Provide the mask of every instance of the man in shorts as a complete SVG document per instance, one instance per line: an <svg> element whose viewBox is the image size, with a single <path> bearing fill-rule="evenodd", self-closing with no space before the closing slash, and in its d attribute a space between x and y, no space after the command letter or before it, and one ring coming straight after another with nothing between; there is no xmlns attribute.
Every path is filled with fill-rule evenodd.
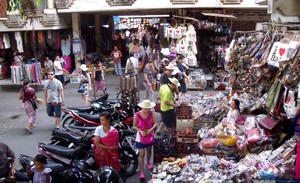
<svg viewBox="0 0 300 183"><path fill-rule="evenodd" d="M167 84L162 85L159 92L161 103L161 114L162 120L157 131L158 136L164 126L167 128L169 135L172 131L176 126L176 119L175 106L176 108L174 97L174 92L177 91L178 91L178 87L180 86L179 81L175 78L169 78L169 83Z"/></svg>
<svg viewBox="0 0 300 183"><path fill-rule="evenodd" d="M62 83L57 79L55 77L54 72L48 72L48 80L46 80L44 87L44 95L45 103L47 108L47 112L48 116L56 118L55 123L57 129L59 129L60 124L61 110L61 105L64 105L64 95Z"/></svg>

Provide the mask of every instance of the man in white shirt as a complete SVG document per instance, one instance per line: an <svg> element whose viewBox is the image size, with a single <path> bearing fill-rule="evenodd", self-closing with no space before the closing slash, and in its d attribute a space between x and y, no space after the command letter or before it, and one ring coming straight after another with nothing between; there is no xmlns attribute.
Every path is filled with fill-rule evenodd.
<svg viewBox="0 0 300 183"><path fill-rule="evenodd" d="M133 72L136 76L138 74L138 70L139 66L138 60L135 56L134 58L134 53L132 52L131 51L130 56L127 60L126 63L126 68L125 73L128 74Z"/></svg>
<svg viewBox="0 0 300 183"><path fill-rule="evenodd" d="M62 65L64 61L58 54L55 58L54 65L55 75L56 79L58 79L63 85L64 83L64 78L63 73L67 71L64 69L63 69Z"/></svg>

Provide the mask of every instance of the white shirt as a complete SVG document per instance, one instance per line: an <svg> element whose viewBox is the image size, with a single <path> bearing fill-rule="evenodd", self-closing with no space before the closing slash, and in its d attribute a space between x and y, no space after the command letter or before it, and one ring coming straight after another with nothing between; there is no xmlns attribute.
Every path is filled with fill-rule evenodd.
<svg viewBox="0 0 300 183"><path fill-rule="evenodd" d="M56 75L63 75L63 71L62 70L57 70L59 69L62 69L62 64L60 58L59 60L55 60L54 63L55 76ZM58 69L57 68L55 67L58 67Z"/></svg>
<svg viewBox="0 0 300 183"><path fill-rule="evenodd" d="M138 74L139 63L137 58L132 56L133 57L128 58L126 62L126 68L125 73L127 73L127 69L130 59L132 61L134 68L135 75L136 74Z"/></svg>
<svg viewBox="0 0 300 183"><path fill-rule="evenodd" d="M227 119L233 119L235 122L238 117L239 117L240 113L238 110L239 109L231 109L231 107L227 115Z"/></svg>
<svg viewBox="0 0 300 183"><path fill-rule="evenodd" d="M95 136L99 136L101 138L105 137L106 135L107 137L107 133L104 132L102 124L100 127L99 125L96 129L94 134ZM115 129L115 128L111 126L110 128L110 132Z"/></svg>

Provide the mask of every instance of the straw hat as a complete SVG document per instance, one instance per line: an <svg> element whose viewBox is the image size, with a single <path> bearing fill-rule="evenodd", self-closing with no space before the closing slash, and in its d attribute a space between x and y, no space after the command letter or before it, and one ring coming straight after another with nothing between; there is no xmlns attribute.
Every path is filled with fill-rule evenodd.
<svg viewBox="0 0 300 183"><path fill-rule="evenodd" d="M169 81L175 85L178 86L180 86L180 84L176 78L169 78Z"/></svg>
<svg viewBox="0 0 300 183"><path fill-rule="evenodd" d="M174 67L174 69L172 73L170 74L172 75L176 75L177 73L181 73L181 72L178 67Z"/></svg>
<svg viewBox="0 0 300 183"><path fill-rule="evenodd" d="M165 67L165 69L170 70L174 70L175 66L174 68L174 64L170 63L169 65Z"/></svg>
<svg viewBox="0 0 300 183"><path fill-rule="evenodd" d="M155 103L150 101L151 100L143 100L142 102L138 104L139 107L144 108L153 108L155 105Z"/></svg>
<svg viewBox="0 0 300 183"><path fill-rule="evenodd" d="M83 71L87 71L88 69L86 65L84 64L83 63L80 67L81 70Z"/></svg>

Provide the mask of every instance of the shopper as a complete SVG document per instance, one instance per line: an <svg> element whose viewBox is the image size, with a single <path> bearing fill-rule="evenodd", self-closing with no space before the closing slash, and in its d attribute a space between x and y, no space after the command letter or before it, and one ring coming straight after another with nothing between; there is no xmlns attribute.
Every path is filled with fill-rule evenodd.
<svg viewBox="0 0 300 183"><path fill-rule="evenodd" d="M154 99L154 92L152 88L152 83L155 82L154 79L155 69L152 61L150 60L149 60L145 67L143 73L144 71L144 78L143 82L145 89L145 95L144 100L148 100L153 101Z"/></svg>
<svg viewBox="0 0 300 183"><path fill-rule="evenodd" d="M47 73L51 71L53 72L54 67L53 66L53 61L48 58L50 57L46 56L45 58L44 65L44 73L43 73L46 79L47 77Z"/></svg>
<svg viewBox="0 0 300 183"><path fill-rule="evenodd" d="M187 77L185 68L182 63L184 62L184 58L186 58L182 55L179 55L176 59L176 65L179 70L182 73L177 77L179 77L178 80L180 84L179 93L180 91L179 98L180 98L182 94L188 93L187 92L187 88L186 83L189 82L188 75Z"/></svg>
<svg viewBox="0 0 300 183"><path fill-rule="evenodd" d="M178 88L180 85L177 79L175 78L169 78L169 83L167 84L162 85L160 88L159 95L161 102L161 114L162 120L157 131L158 136L159 135L163 128L166 126L169 134L171 134L176 125L176 118L175 107L176 107L174 98L174 94L178 89Z"/></svg>
<svg viewBox="0 0 300 183"><path fill-rule="evenodd" d="M58 79L64 86L64 75L63 75L66 70L62 68L64 67L62 66L64 62L65 61L61 58L60 57L58 54L55 58L54 65L55 76L57 80Z"/></svg>
<svg viewBox="0 0 300 183"><path fill-rule="evenodd" d="M92 88L91 77L88 71L88 69L86 65L84 64L83 63L80 67L81 74L81 78L80 87L81 85L84 89L84 90L81 95L82 95L83 101L84 99L84 103L87 107L89 104L88 97L91 92Z"/></svg>
<svg viewBox="0 0 300 183"><path fill-rule="evenodd" d="M140 46L139 40L137 39L135 39L134 42L134 48L133 49L134 57L138 59L139 60L140 60L142 52L142 50Z"/></svg>
<svg viewBox="0 0 300 183"><path fill-rule="evenodd" d="M117 70L115 70L117 77L121 77L122 76L121 63L122 54L120 50L119 51L117 46L114 46L114 50L111 52L111 56L113 59L115 65L115 69Z"/></svg>
<svg viewBox="0 0 300 183"><path fill-rule="evenodd" d="M144 166L145 148L146 150L147 156L146 163L147 161L146 166L149 170L153 170L153 166L150 162L150 160L152 152L152 147L155 141L154 136L154 131L157 126L157 123L156 118L154 114L151 110L155 105L155 103L150 101L151 100L144 100L144 101L138 104L138 106L142 109L134 115L133 126L133 128L137 131L136 140L136 146L139 150L139 156L138 161L139 159L140 174L139 178L142 179L146 178L145 177L144 172Z"/></svg>
<svg viewBox="0 0 300 183"><path fill-rule="evenodd" d="M45 167L46 163L47 165L47 160L45 156L43 154L39 154L35 156L34 160L34 164L27 172L29 175L33 173L34 173L33 179L33 183L51 183L51 179L50 172L52 172L53 171L49 168Z"/></svg>
<svg viewBox="0 0 300 183"><path fill-rule="evenodd" d="M29 81L25 79L24 81L23 79L23 86L19 92L19 99L22 100L24 110L28 118L28 124L25 129L31 134L32 134L32 130L35 126L36 114L36 110L34 109L32 104L31 101L37 99L36 92L34 89L35 88L30 87Z"/></svg>
<svg viewBox="0 0 300 183"><path fill-rule="evenodd" d="M105 76L106 67L102 65L103 64L99 61L97 64L96 70L93 73L93 77L95 81L94 86L95 84L95 95L97 96L99 90L103 92L104 96L106 94L106 90L107 90L105 83L105 79L104 74Z"/></svg>
<svg viewBox="0 0 300 183"><path fill-rule="evenodd" d="M101 125L96 128L95 133L94 132L95 138L94 145L96 166L99 168L105 166L111 166L115 169L119 171L121 167L119 159L119 151L118 153L119 145L118 147L119 138L117 129L116 129L110 125L111 119L111 114L108 112L104 112L100 114L100 121Z"/></svg>
<svg viewBox="0 0 300 183"><path fill-rule="evenodd" d="M48 116L53 117L55 117L55 122L56 128L59 128L60 124L61 110L61 105L64 105L64 93L62 83L58 80L54 78L54 73L49 71L48 76L49 79L45 81L44 88L44 97L47 109L47 112Z"/></svg>
<svg viewBox="0 0 300 183"><path fill-rule="evenodd" d="M162 74L165 72L166 68L169 64L169 59L167 58L163 58L162 60L162 64L159 70L159 73Z"/></svg>
<svg viewBox="0 0 300 183"><path fill-rule="evenodd" d="M160 83L161 85L168 84L169 82L169 77L170 77L173 70L174 70L174 66L173 64L169 64L169 65L165 67L165 71L164 72L161 76L160 79Z"/></svg>
<svg viewBox="0 0 300 183"><path fill-rule="evenodd" d="M146 34L144 34L142 38L142 44L145 51L146 51L146 50L148 47L148 42Z"/></svg>
<svg viewBox="0 0 300 183"><path fill-rule="evenodd" d="M139 65L138 60L135 56L134 58L134 53L132 52L131 51L130 56L127 60L126 64L126 68L125 73L128 74L133 73L135 75L139 74L138 73Z"/></svg>

